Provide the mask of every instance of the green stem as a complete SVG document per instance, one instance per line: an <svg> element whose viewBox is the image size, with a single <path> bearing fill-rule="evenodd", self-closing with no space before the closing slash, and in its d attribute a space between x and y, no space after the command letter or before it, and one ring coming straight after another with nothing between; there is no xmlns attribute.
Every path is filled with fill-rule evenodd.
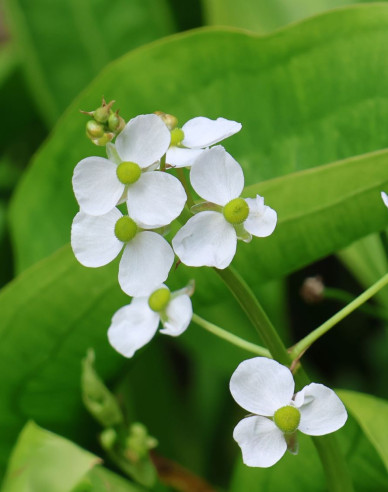
<svg viewBox="0 0 388 492"><path fill-rule="evenodd" d="M264 310L249 287L238 273L231 267L222 270L214 269L223 280L242 308L259 334L261 339L267 347L275 360L290 367L291 359L285 347L276 330L269 319Z"/></svg>
<svg viewBox="0 0 388 492"><path fill-rule="evenodd" d="M184 171L182 168L176 168L176 170L177 176L185 190L187 197L187 205L189 209L190 210L195 204L195 203L192 197L190 188L188 185Z"/></svg>
<svg viewBox="0 0 388 492"><path fill-rule="evenodd" d="M222 270L214 269L220 276L245 312L258 332L271 353L274 359L285 365L289 366L291 362L291 358L272 324L258 301L249 287L237 272L230 267L228 269ZM330 435L326 436L313 437L313 441L317 449L326 475L328 490L331 492L354 492L351 479L347 465L337 443L335 436ZM295 381L298 386L303 386L309 383L309 379L301 367L294 377Z"/></svg>
<svg viewBox="0 0 388 492"><path fill-rule="evenodd" d="M161 159L160 162L160 171L163 171L163 173L166 169L166 154L164 154Z"/></svg>
<svg viewBox="0 0 388 492"><path fill-rule="evenodd" d="M296 344L293 347L290 353L293 359L298 358L304 352L317 340L347 316L377 293L381 289L388 284L388 273L360 295L332 317L301 340Z"/></svg>
<svg viewBox="0 0 388 492"><path fill-rule="evenodd" d="M270 352L265 348L247 341L233 334L210 322L202 318L194 313L192 317L192 321L206 330L211 333L227 341L232 344L257 355L265 357L271 358Z"/></svg>
<svg viewBox="0 0 388 492"><path fill-rule="evenodd" d="M324 299L332 300L341 302L344 304L348 304L353 301L354 301L356 297L348 292L341 289L325 287L323 295L324 295ZM369 316L383 320L388 322L388 315L385 310L377 306L373 306L367 304L359 306L359 311L363 312Z"/></svg>

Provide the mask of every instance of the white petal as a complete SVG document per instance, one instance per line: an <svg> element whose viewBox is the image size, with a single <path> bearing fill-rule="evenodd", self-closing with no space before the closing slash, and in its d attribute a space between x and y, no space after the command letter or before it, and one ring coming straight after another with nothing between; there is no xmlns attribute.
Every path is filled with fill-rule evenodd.
<svg viewBox="0 0 388 492"><path fill-rule="evenodd" d="M294 390L294 381L291 371L286 367L271 359L261 357L258 357L242 361L231 377L230 386L230 390L233 397L240 406L253 413L265 416L273 416L276 410L282 407L290 404Z"/></svg>
<svg viewBox="0 0 388 492"><path fill-rule="evenodd" d="M113 260L119 253L123 247L123 243L117 239L114 233L114 229L116 222L122 215L118 209L115 208L105 215L97 216L87 215L81 211L74 218L71 230L71 243L73 251L78 261L85 266L90 267L99 267L107 264Z"/></svg>
<svg viewBox="0 0 388 492"><path fill-rule="evenodd" d="M244 228L253 235L259 237L267 237L274 231L277 221L277 213L273 209L268 206L264 205L264 198L258 195L257 195L255 199L249 198L245 199L249 207L249 213L248 217L244 223Z"/></svg>
<svg viewBox="0 0 388 492"><path fill-rule="evenodd" d="M131 296L145 296L151 294L167 277L174 260L174 254L170 245L164 238L155 232L144 231L139 233L130 241L126 244L119 268L119 283L124 292Z"/></svg>
<svg viewBox="0 0 388 492"><path fill-rule="evenodd" d="M177 336L181 334L186 330L190 323L193 313L191 300L189 296L185 295L181 295L177 297L172 299L168 305L166 311L167 317L167 321L163 323L164 328L160 330L160 332L169 335L173 336Z"/></svg>
<svg viewBox="0 0 388 492"><path fill-rule="evenodd" d="M234 121L225 119L220 117L216 120L212 120L205 117L196 117L184 124L182 128L184 135L183 145L190 148L201 148L210 146L223 140L240 131L242 125Z"/></svg>
<svg viewBox="0 0 388 492"><path fill-rule="evenodd" d="M300 423L298 429L305 434L316 436L324 435L335 431L342 427L345 423L347 419L347 413L343 404L334 391L321 384L312 383L307 386L299 393L303 393L304 398L304 402L299 408L301 415Z"/></svg>
<svg viewBox="0 0 388 492"><path fill-rule="evenodd" d="M117 167L115 163L107 159L98 157L89 157L80 161L75 168L72 180L74 192L81 209L86 213L90 215L101 215L105 214L114 208L118 202L123 192L125 187L118 179L116 173Z"/></svg>
<svg viewBox="0 0 388 492"><path fill-rule="evenodd" d="M227 222L221 213L209 211L199 213L188 220L188 221L178 232L172 240L173 247L177 255L184 264L190 266L213 266L220 269L226 268L231 262L235 254L237 242L236 233L232 225Z"/></svg>
<svg viewBox="0 0 388 492"><path fill-rule="evenodd" d="M170 143L170 133L163 121L156 114L150 114L146 115L141 115L134 118L129 121L122 132L117 136L116 143L116 149L120 157L124 161L136 162L140 167L144 168L159 160L166 152Z"/></svg>
<svg viewBox="0 0 388 492"><path fill-rule="evenodd" d="M159 315L151 310L148 305L148 298L142 298L140 303L139 300L121 308L114 314L111 324L108 330L108 338L110 343L113 347L117 351L126 357L132 357L137 349L142 347L152 339L157 330L159 322Z"/></svg>
<svg viewBox="0 0 388 492"><path fill-rule="evenodd" d="M190 180L193 187L200 196L206 200L223 206L231 200L240 196L244 186L244 177L243 172L240 166L222 146L217 146L210 149L203 151L201 155L197 158L192 166L190 173Z"/></svg>
<svg viewBox="0 0 388 492"><path fill-rule="evenodd" d="M270 467L280 460L287 448L286 441L282 432L272 421L264 417L256 416L252 416L244 419L238 423L233 432L233 437L241 448L243 456L243 461L247 466L256 467Z"/></svg>
<svg viewBox="0 0 388 492"><path fill-rule="evenodd" d="M138 181L128 187L128 191L127 202L129 214L135 221L140 226L144 228L155 228L170 224L174 219L180 215L187 199L185 191L179 180L173 176L164 172L156 171L142 174Z"/></svg>
<svg viewBox="0 0 388 492"><path fill-rule="evenodd" d="M203 151L202 149L190 149L175 147L170 147L167 152L166 159L166 163L171 165L175 167L190 167L194 161Z"/></svg>
<svg viewBox="0 0 388 492"><path fill-rule="evenodd" d="M388 196L383 190L381 193L381 197L386 207L388 207Z"/></svg>

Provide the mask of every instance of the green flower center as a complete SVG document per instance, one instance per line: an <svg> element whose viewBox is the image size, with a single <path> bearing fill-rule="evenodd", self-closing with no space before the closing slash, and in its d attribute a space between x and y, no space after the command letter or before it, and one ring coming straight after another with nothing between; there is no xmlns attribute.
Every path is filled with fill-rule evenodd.
<svg viewBox="0 0 388 492"><path fill-rule="evenodd" d="M141 169L139 165L133 162L121 162L118 166L116 171L118 179L122 183L126 185L134 183L140 178L141 173Z"/></svg>
<svg viewBox="0 0 388 492"><path fill-rule="evenodd" d="M184 132L179 128L174 128L171 132L171 139L170 146L176 146L178 145L183 141L184 137Z"/></svg>
<svg viewBox="0 0 388 492"><path fill-rule="evenodd" d="M134 238L137 232L138 227L136 223L128 216L124 216L116 221L114 232L117 238L118 239L123 242L127 242Z"/></svg>
<svg viewBox="0 0 388 492"><path fill-rule="evenodd" d="M275 412L274 417L274 421L278 428L284 432L284 433L289 434L295 432L300 422L300 413L298 409L294 407L289 405L289 406L282 407Z"/></svg>
<svg viewBox="0 0 388 492"><path fill-rule="evenodd" d="M241 198L235 198L226 204L223 209L223 214L225 218L229 223L234 224L240 224L244 222L247 218L249 214L249 207L245 200Z"/></svg>
<svg viewBox="0 0 388 492"><path fill-rule="evenodd" d="M171 294L169 290L169 289L163 287L153 292L150 296L148 302L150 309L156 312L159 312L164 311L168 304L170 300Z"/></svg>

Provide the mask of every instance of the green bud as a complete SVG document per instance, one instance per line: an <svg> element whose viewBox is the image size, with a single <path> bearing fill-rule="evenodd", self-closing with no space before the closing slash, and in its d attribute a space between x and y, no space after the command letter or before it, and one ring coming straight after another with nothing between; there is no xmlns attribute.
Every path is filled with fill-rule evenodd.
<svg viewBox="0 0 388 492"><path fill-rule="evenodd" d="M290 405L282 407L275 412L274 417L274 421L278 428L288 435L296 431L300 422L300 413L298 409Z"/></svg>
<svg viewBox="0 0 388 492"><path fill-rule="evenodd" d="M128 216L123 216L116 222L114 231L117 238L118 239L123 242L128 242L135 237L138 229L136 223Z"/></svg>
<svg viewBox="0 0 388 492"><path fill-rule="evenodd" d="M104 146L111 141L114 137L115 136L114 133L113 133L108 132L104 133L102 137L98 138L93 138L91 139L92 143L93 143L98 146Z"/></svg>
<svg viewBox="0 0 388 492"><path fill-rule="evenodd" d="M170 146L176 146L180 144L183 141L184 137L184 133L181 128L176 128L171 131L171 139Z"/></svg>
<svg viewBox="0 0 388 492"><path fill-rule="evenodd" d="M89 120L86 125L86 131L87 135L90 139L99 138L103 136L105 131L103 125L99 123L94 120Z"/></svg>
<svg viewBox="0 0 388 492"><path fill-rule="evenodd" d="M249 214L249 206L243 198L235 198L226 204L223 209L223 214L225 218L229 223L234 224L240 224L244 222L247 218Z"/></svg>
<svg viewBox="0 0 388 492"><path fill-rule="evenodd" d="M117 434L115 430L112 428L108 428L101 432L101 433L99 437L102 447L106 450L111 450L114 446L116 442L117 438Z"/></svg>
<svg viewBox="0 0 388 492"><path fill-rule="evenodd" d="M149 450L154 448L158 445L158 441L153 437L149 435L146 427L142 424L138 422L134 422L130 427L129 431L129 435L126 440L126 447L133 457L137 457L139 459L146 457L148 454Z"/></svg>
<svg viewBox="0 0 388 492"><path fill-rule="evenodd" d="M161 287L163 288L158 289L151 294L148 300L148 303L151 310L158 312L164 311L168 304L169 303L171 294L169 289L165 287Z"/></svg>
<svg viewBox="0 0 388 492"><path fill-rule="evenodd" d="M117 176L121 183L126 185L135 183L139 179L141 175L141 169L139 165L133 162L121 162L118 166L116 170Z"/></svg>
<svg viewBox="0 0 388 492"><path fill-rule="evenodd" d="M111 101L107 104L103 98L102 105L102 106L98 108L93 112L93 116L96 121L100 123L106 123L108 120L111 113L111 108L113 105L115 101Z"/></svg>
<svg viewBox="0 0 388 492"><path fill-rule="evenodd" d="M108 119L108 126L111 131L115 133L119 133L123 130L125 126L125 122L124 119L115 112L110 115Z"/></svg>
<svg viewBox="0 0 388 492"><path fill-rule="evenodd" d="M109 427L120 424L124 419L118 404L113 394L108 389L98 375L93 367L95 358L93 350L89 350L86 357L82 362L81 386L83 402L85 406L95 419L101 423L104 427Z"/></svg>

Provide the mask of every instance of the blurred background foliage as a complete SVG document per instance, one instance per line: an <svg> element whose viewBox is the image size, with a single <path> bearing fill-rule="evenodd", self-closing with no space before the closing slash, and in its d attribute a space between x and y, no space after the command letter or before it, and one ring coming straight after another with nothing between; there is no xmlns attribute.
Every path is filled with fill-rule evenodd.
<svg viewBox="0 0 388 492"><path fill-rule="evenodd" d="M73 168L82 157L104 154L85 138L85 118L78 111L96 109L102 98L115 99L124 119L159 109L177 115L181 123L196 115L230 118L243 123L243 131L224 143L244 168L248 194L258 190L279 213L279 227L273 237L240 247L235 263L258 296L289 346L336 312L344 303L343 298L355 296L387 271L385 231L388 215L378 196L381 189L388 190L388 130L388 4L361 5L345 0L249 0L237 3L230 0L181 1L177 0L56 0L6 0L1 9L0 84L3 117L0 141L0 317L0 366L3 376L0 383L0 477L4 474L18 434L30 419L63 438L28 423L14 448L2 492L23 492L31 483L40 492L96 490L136 491L145 489L122 478L97 441L100 430L81 403L81 363L89 346L95 350L97 371L119 400L129 422L142 421L159 442L158 452L225 491L325 490L320 464L309 439L302 437L299 457L289 456L270 470L251 470L241 465L239 450L232 440L232 429L242 414L230 397L227 383L237 363L251 355L216 339L194 325L177 341L159 337L128 362L109 347L105 334L113 312L128 301L116 283L117 263L94 271L78 265L68 245L70 225L77 208L70 185ZM388 412L386 402L388 293L385 289L370 304L370 312L357 311L311 348L303 359L314 381L348 389L340 394L351 412L351 423L338 434L359 491L387 491L387 445L380 427ZM197 313L255 343L258 338L218 277L209 269L191 270L181 265L169 282L172 289L195 277L197 288L193 301ZM320 274L328 288L320 302L308 303L299 293L306 277ZM153 490L186 490L173 485L179 475L189 490L202 490L192 476L173 466L166 485L158 484ZM50 476L40 470L33 452L37 445L55 473ZM98 464L97 456L103 457L113 472ZM33 470L28 478L15 472L24 468ZM53 448L61 459L49 460ZM375 395L367 398L348 390ZM324 13L339 6L349 8Z"/></svg>

